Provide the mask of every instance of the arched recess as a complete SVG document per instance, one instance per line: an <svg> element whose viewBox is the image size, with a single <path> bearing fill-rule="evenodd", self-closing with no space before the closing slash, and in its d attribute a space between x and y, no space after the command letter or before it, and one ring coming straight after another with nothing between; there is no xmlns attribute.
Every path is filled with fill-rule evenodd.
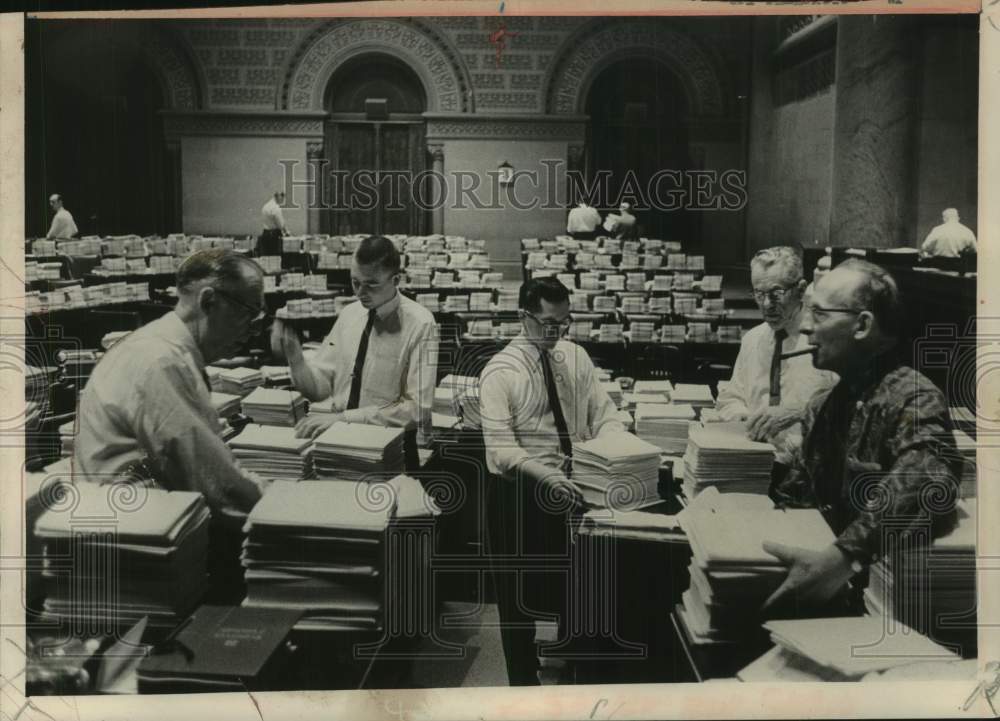
<svg viewBox="0 0 1000 721"><path fill-rule="evenodd" d="M430 26L420 21L409 19L360 19L332 21L321 26L304 41L287 65L281 90L280 104L282 109L301 111L324 110L325 94L330 80L339 68L356 57L373 53L390 55L407 64L419 77L427 93L427 112L471 112L471 83L468 71L459 53L448 41Z"/></svg>
<svg viewBox="0 0 1000 721"><path fill-rule="evenodd" d="M628 19L608 24L604 20L592 22L565 40L544 82L544 94L547 112L554 114L578 114L584 112L588 95L595 78L610 65L631 57L641 57L654 60L670 69L682 83L690 115L694 117L719 117L727 112L728 83L715 58L698 40L687 33L657 21Z"/></svg>

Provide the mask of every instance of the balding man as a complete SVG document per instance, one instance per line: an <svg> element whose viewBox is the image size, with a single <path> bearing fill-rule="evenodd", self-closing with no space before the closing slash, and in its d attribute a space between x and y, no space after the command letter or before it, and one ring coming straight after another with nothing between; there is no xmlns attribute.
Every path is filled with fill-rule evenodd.
<svg viewBox="0 0 1000 721"><path fill-rule="evenodd" d="M939 257L956 258L977 253L977 245L975 235L969 228L960 222L958 210L954 208L947 208L942 213L942 224L935 226L930 232L921 247L922 255L930 257Z"/></svg>
<svg viewBox="0 0 1000 721"><path fill-rule="evenodd" d="M800 454L786 480L771 492L774 500L784 505L818 507L838 538L825 551L812 551L765 543L765 549L790 565L788 578L766 603L768 608L793 607L800 609L823 604L840 592L848 581L887 552L886 537L890 532L900 546L943 534L953 526L960 468L953 440L947 402L939 389L927 377L898 361L895 351L902 325L902 308L897 284L884 268L852 258L836 267L816 283L811 302L799 328L812 345L816 367L838 373L841 379L833 389L816 394L806 407L803 423L804 440Z"/></svg>
<svg viewBox="0 0 1000 721"><path fill-rule="evenodd" d="M97 365L81 397L74 457L74 474L101 484L135 476L167 490L201 491L211 507L249 510L261 495L259 479L239 467L225 443L220 439L218 416L212 404L205 368L206 364L237 353L264 317L263 272L256 263L232 251L212 250L194 253L182 264L177 274L178 304L174 310L134 332L112 347Z"/></svg>
<svg viewBox="0 0 1000 721"><path fill-rule="evenodd" d="M753 295L762 313L763 322L746 333L742 340L730 383L718 394L717 409L722 419L746 421L750 438L772 442L776 448L776 478L781 478L801 440L798 425L806 404L815 392L831 388L838 381L835 374L817 370L808 355L782 360L781 354L805 348L809 341L800 331L803 309L803 295L806 287L801 256L791 247L778 246L759 251L750 262Z"/></svg>
<svg viewBox="0 0 1000 721"><path fill-rule="evenodd" d="M63 200L60 194L53 194L49 199L49 204L54 213L54 216L48 233L46 238L51 239L66 239L74 237L78 233L78 229L70 212L63 207Z"/></svg>

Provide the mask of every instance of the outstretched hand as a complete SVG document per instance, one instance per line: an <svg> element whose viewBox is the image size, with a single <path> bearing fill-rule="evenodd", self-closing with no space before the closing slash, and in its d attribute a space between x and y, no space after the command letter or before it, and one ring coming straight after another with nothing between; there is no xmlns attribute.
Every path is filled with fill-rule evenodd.
<svg viewBox="0 0 1000 721"><path fill-rule="evenodd" d="M824 604L836 596L844 587L853 574L850 559L833 543L821 552L764 541L763 549L789 567L788 574L784 581L765 602L762 608L764 614L777 610L793 602L799 607L816 607Z"/></svg>

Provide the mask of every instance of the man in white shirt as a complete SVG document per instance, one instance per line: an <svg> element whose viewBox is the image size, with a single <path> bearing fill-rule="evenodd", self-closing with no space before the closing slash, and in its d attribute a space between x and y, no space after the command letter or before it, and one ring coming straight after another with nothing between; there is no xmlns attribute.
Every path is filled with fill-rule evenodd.
<svg viewBox="0 0 1000 721"><path fill-rule="evenodd" d="M523 331L489 362L480 376L480 401L487 467L492 474L488 505L491 557L548 554L556 564L567 557L566 543L572 514L583 504L580 492L572 483L572 444L608 433L625 431L615 406L599 382L593 364L585 350L561 337L570 325L570 293L555 277L533 278L522 285L519 302ZM518 596L518 587L529 587L539 594L538 604L555 603L557 613L565 607L567 588L565 575L556 583L505 562L495 571L502 636L510 685L536 685L538 664L533 639L532 615L525 611L525 600ZM539 608L529 600L528 608Z"/></svg>
<svg viewBox="0 0 1000 721"><path fill-rule="evenodd" d="M206 364L237 353L264 317L263 272L257 264L233 251L209 250L195 253L184 261L177 273L178 304L175 309L116 343L100 360L81 395L73 465L74 474L91 482L108 483L134 477L167 489L200 491L213 509L228 508L248 511L261 496L261 480L240 468L220 434L219 417L213 405L205 371Z"/></svg>
<svg viewBox="0 0 1000 721"><path fill-rule="evenodd" d="M282 238L288 234L281 206L285 200L285 193L281 191L276 191L271 198L264 205L261 210L262 214L263 232L259 238L258 249L258 255L280 255L282 251Z"/></svg>
<svg viewBox="0 0 1000 721"><path fill-rule="evenodd" d="M567 221L567 233L577 240L592 240L595 236L597 227L601 224L601 218L599 212L585 201L581 201L578 205L570 210Z"/></svg>
<svg viewBox="0 0 1000 721"><path fill-rule="evenodd" d="M55 214L46 238L51 239L62 239L71 238L79 232L71 213L63 207L63 201L61 195L57 194L53 194L49 199L49 204Z"/></svg>
<svg viewBox="0 0 1000 721"><path fill-rule="evenodd" d="M942 224L935 226L930 232L921 247L922 255L930 257L939 257L956 258L967 255L975 255L977 251L977 244L975 235L972 230L960 222L958 210L954 208L947 208L942 213Z"/></svg>
<svg viewBox="0 0 1000 721"><path fill-rule="evenodd" d="M400 254L391 241L381 236L370 236L362 241L355 253L351 270L352 285L359 301L345 307L314 359L306 361L296 332L279 321L275 323L295 387L309 399L315 401L333 397L334 414L309 415L297 425L297 436L315 438L334 422L341 421L396 427L416 427L420 436L429 433L436 381L438 344L437 327L432 312L398 292L401 268Z"/></svg>
<svg viewBox="0 0 1000 721"><path fill-rule="evenodd" d="M765 440L777 446L776 461L780 470L787 466L796 447L801 444L801 433L798 427L804 407L815 392L831 388L837 381L836 374L815 369L811 354L806 354L784 360L780 359L780 354L809 347L808 337L798 332L803 313L803 294L806 287L801 258L793 248L780 246L759 251L751 261L751 279L754 297L761 309L764 322L747 332L743 338L730 383L718 394L717 409L723 420L746 420L749 437L755 440Z"/></svg>

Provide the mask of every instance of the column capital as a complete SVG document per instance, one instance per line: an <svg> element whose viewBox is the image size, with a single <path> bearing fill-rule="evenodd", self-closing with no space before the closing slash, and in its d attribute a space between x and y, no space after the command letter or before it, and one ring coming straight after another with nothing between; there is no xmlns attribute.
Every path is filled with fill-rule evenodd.
<svg viewBox="0 0 1000 721"><path fill-rule="evenodd" d="M321 157L324 151L324 145L323 141L309 141L306 146L307 156L310 159L315 159Z"/></svg>
<svg viewBox="0 0 1000 721"><path fill-rule="evenodd" d="M429 143L427 146L427 150L435 162L442 162L444 159L444 147L443 143Z"/></svg>

